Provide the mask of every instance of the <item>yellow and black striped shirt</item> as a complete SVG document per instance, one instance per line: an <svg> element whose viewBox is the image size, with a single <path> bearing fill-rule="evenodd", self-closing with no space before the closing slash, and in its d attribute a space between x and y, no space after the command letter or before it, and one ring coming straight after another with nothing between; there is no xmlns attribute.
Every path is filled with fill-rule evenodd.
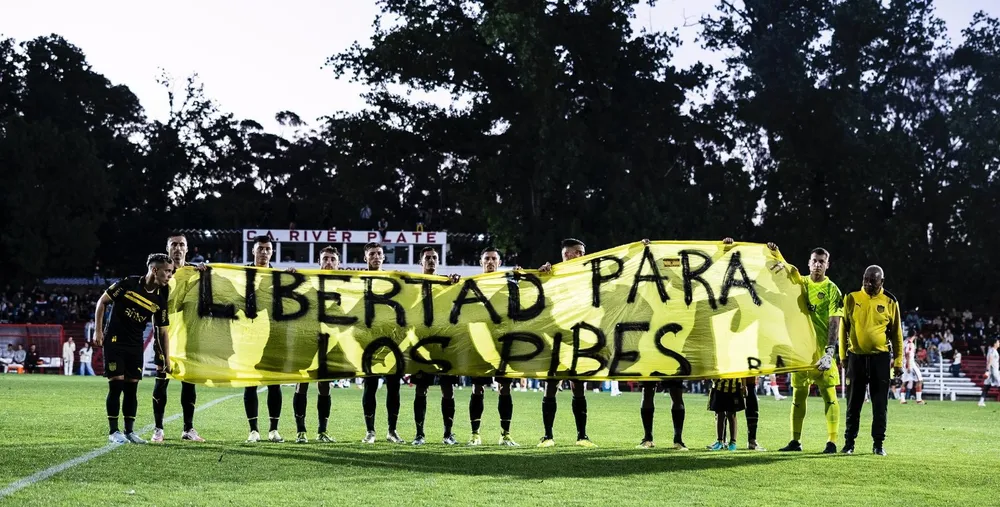
<svg viewBox="0 0 1000 507"><path fill-rule="evenodd" d="M713 379L712 389L723 393L742 394L742 390L743 384L742 379Z"/></svg>

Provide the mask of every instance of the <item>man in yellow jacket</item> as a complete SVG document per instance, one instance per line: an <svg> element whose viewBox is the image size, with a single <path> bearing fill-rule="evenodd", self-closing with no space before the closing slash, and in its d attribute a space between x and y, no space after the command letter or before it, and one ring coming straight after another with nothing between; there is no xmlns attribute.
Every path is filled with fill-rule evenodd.
<svg viewBox="0 0 1000 507"><path fill-rule="evenodd" d="M846 367L847 410L844 454L853 454L860 421L860 414L864 405L866 388L869 388L873 412L872 433L874 454L884 456L883 442L885 438L889 387L891 379L890 363L896 377L901 376L903 363L903 339L899 305L895 296L883 289L884 273L881 267L873 265L866 269L863 279L863 290L850 293L844 298L844 324L841 328L840 341L840 356Z"/></svg>

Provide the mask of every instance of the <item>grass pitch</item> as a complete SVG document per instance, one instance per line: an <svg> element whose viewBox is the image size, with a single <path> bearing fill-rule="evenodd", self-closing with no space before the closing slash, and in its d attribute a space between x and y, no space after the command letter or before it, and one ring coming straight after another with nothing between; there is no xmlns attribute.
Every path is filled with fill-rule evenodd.
<svg viewBox="0 0 1000 507"><path fill-rule="evenodd" d="M330 430L337 443L296 445L291 403L292 389L286 387L280 429L286 443L243 444L248 431L242 404L242 390L200 388L195 426L209 442L200 444L179 441L182 425L180 418L166 424L167 442L161 445L122 445L88 460L88 453L107 447L104 405L107 384L102 378L2 375L0 379L0 504L8 505L537 505L626 506L637 505L922 505L1000 505L1000 405L994 401L985 410L972 402L931 401L926 406L890 404L886 458L870 455L870 404L862 417L862 433L854 456L818 454L826 440L821 400L811 397L804 431L805 453L711 452L703 449L714 441L714 423L704 395L686 394L685 440L691 452L673 452L669 398L658 394L655 433L659 447L651 450L635 449L642 435L638 394L627 393L617 398L589 392L589 435L601 447L589 450L573 446L575 430L568 391L559 394L555 433L557 448L534 448L542 432L539 392L514 393L513 435L521 448L502 448L496 445L499 429L495 393L487 392L482 432L485 447L442 446L439 390L431 388L427 412L428 445L417 447L385 443L384 389L378 393L377 433L381 441L372 447L359 443L364 433L360 389L334 389ZM772 450L788 442L790 400L761 399L759 442ZM467 411L470 389L456 391L456 434L463 444L470 434ZM413 439L412 405L413 389L404 386L398 432L406 439ZM150 395L153 381L141 381L137 429L152 423ZM180 384L171 381L167 417L179 413ZM310 391L308 424L310 440L316 438L315 385ZM78 463L46 478L35 474L75 459ZM262 430L267 428L265 393L260 393ZM746 447L744 420L740 417L740 447Z"/></svg>

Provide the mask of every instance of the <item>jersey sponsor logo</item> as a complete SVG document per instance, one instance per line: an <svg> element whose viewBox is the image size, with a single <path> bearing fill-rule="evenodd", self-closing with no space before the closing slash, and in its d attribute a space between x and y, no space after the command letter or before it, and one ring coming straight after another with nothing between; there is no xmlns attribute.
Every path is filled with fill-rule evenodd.
<svg viewBox="0 0 1000 507"><path fill-rule="evenodd" d="M125 295L126 299L132 301L141 307L151 312L155 312L159 310L159 306L137 293L132 291L128 291Z"/></svg>

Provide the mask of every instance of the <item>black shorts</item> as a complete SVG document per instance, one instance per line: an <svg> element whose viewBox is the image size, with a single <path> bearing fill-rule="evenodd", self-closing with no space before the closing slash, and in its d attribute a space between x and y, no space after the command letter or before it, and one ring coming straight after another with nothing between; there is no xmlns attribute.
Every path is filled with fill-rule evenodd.
<svg viewBox="0 0 1000 507"><path fill-rule="evenodd" d="M667 380L651 381L644 381L641 383L643 386L654 385L657 389L662 391L667 392L672 389L679 389L684 390L685 388L684 384L682 380L672 379Z"/></svg>
<svg viewBox="0 0 1000 507"><path fill-rule="evenodd" d="M739 412L745 410L745 400L741 393L730 393L712 389L710 395L708 406L708 410L714 412Z"/></svg>
<svg viewBox="0 0 1000 507"><path fill-rule="evenodd" d="M435 375L433 374L421 372L411 375L410 380L414 385L422 387L429 387L435 385L435 378L438 378L438 383L441 385L456 385L458 382L458 377L447 375Z"/></svg>
<svg viewBox="0 0 1000 507"><path fill-rule="evenodd" d="M104 376L108 378L120 376L124 376L127 379L132 379L137 380L142 378L144 365L143 356L143 350L141 346L136 347L122 346L111 346L105 345L103 349L104 371Z"/></svg>

